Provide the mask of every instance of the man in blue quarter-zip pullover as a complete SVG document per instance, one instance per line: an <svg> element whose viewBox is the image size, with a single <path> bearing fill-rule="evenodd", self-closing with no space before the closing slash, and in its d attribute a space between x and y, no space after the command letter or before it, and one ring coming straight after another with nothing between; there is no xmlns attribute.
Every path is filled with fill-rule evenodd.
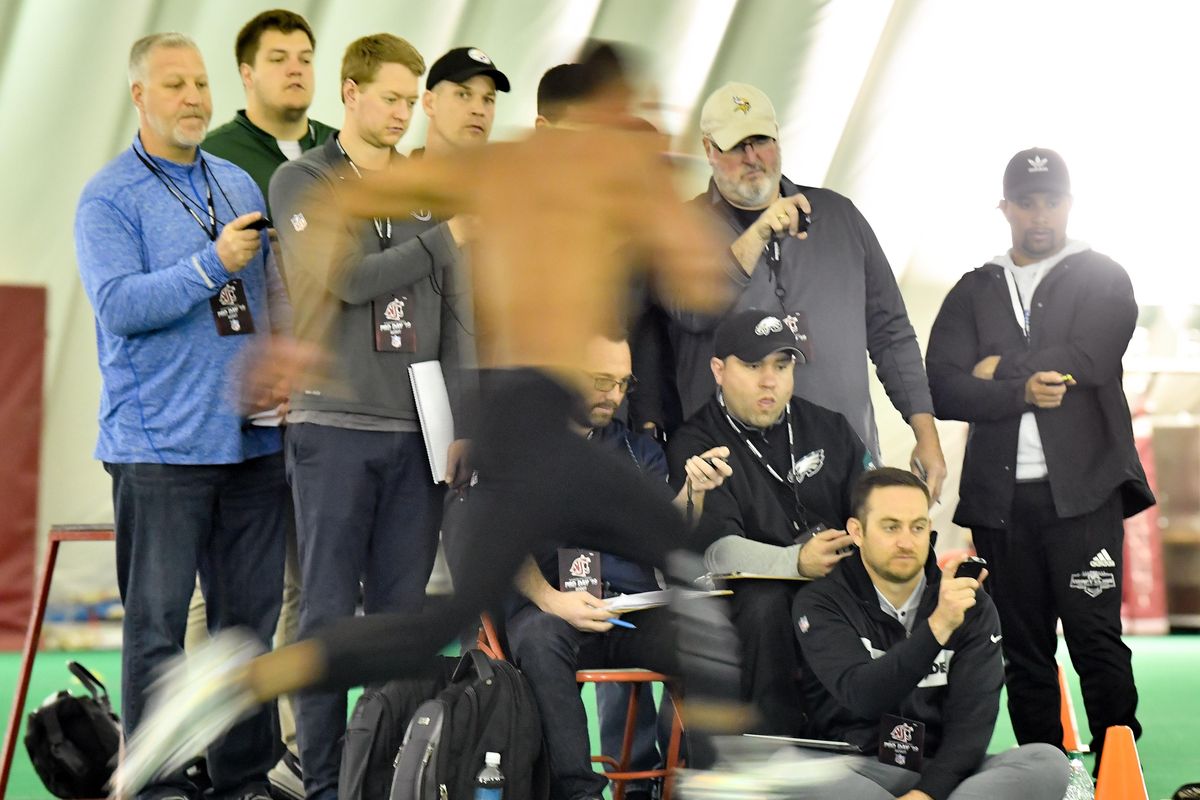
<svg viewBox="0 0 1200 800"><path fill-rule="evenodd" d="M198 570L207 599L210 631L236 626L250 629L269 648L279 610L283 584L285 486L278 429L250 425L235 406L235 367L249 344L288 325L289 311L263 232L252 227L266 207L251 177L225 160L199 153L212 111L203 57L188 37L170 33L147 36L132 45L129 66L131 95L139 114L139 131L130 147L105 166L85 187L77 209L75 235L81 278L95 313L102 386L97 454L112 478L119 590L125 607L122 661L122 715L126 738L138 727L157 667L182 650L188 604ZM206 753L215 798L266 798L266 772L274 762L277 735L274 712L268 705L236 726ZM138 794L151 800L198 797L198 790L182 774L164 776Z"/></svg>

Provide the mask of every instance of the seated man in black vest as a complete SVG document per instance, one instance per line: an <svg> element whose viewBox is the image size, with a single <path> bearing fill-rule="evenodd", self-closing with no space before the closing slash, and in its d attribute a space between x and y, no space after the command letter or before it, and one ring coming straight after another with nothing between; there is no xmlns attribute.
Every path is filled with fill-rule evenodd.
<svg viewBox="0 0 1200 800"><path fill-rule="evenodd" d="M528 678L541 712L551 772L553 800L599 800L608 780L591 769L586 715L574 674L580 668L639 667L677 675L673 633L666 607L635 612L629 623L607 610L603 598L660 589L654 569L608 554L564 546L536 553L517 576L516 585L525 600L510 616L506 628L514 660ZM592 392L581 403L579 418L572 423L577 433L609 452L612 470L636 469L648 481L657 482L668 496L666 456L650 436L630 430L613 415L634 383L628 342L595 337L588 348L587 360ZM702 509L706 490L720 485L731 470L722 459L728 452L719 446L690 459L684 468L691 481L691 502ZM570 531L563 531L562 545L570 545ZM676 498L681 505L687 502L686 490ZM575 475L569 479L587 481L587 475Z"/></svg>
<svg viewBox="0 0 1200 800"><path fill-rule="evenodd" d="M918 477L899 469L885 468L863 475L855 487L847 530L858 549L826 578L797 596L793 614L803 657L803 681L812 737L849 742L864 754L849 760L850 774L804 796L819 800L850 797L870 800L1060 800L1067 788L1069 767L1063 753L1050 744L1032 743L989 757L985 754L997 719L1003 674L999 617L989 597L978 589L987 574L956 576L964 557L951 558L944 571L938 568L929 518L930 493ZM801 756L818 760L829 755L800 747Z"/></svg>
<svg viewBox="0 0 1200 800"><path fill-rule="evenodd" d="M685 482L687 461L717 446L727 446L732 476L708 494L696 534L709 543L704 557L710 573L760 576L729 581L733 620L742 643L743 697L756 705L761 718L754 729L765 734L796 735L803 731L804 717L798 682L798 645L791 631L791 603L803 581L824 577L849 550L850 538L839 526L849 516L851 487L861 472L873 466L869 452L843 415L792 395L795 365L808 359L808 333L798 318L752 309L730 316L717 329L711 366L718 387L715 396L677 432L668 446L673 486Z"/></svg>

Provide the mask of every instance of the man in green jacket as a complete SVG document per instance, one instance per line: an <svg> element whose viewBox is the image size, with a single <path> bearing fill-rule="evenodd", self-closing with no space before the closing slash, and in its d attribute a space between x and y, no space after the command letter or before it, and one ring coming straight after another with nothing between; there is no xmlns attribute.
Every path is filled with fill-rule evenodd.
<svg viewBox="0 0 1200 800"><path fill-rule="evenodd" d="M311 28L305 18L291 11L277 9L263 12L252 19L242 28L236 39L235 52L246 97L246 108L238 111L232 120L209 133L202 146L205 151L232 161L250 174L267 199L270 179L277 167L325 141L336 129L307 117L314 90L313 58L315 42Z"/></svg>
<svg viewBox="0 0 1200 800"><path fill-rule="evenodd" d="M279 166L326 141L337 130L306 116L314 94L313 60L315 40L307 19L293 12L276 8L260 13L244 25L236 38L235 53L246 96L246 106L229 122L209 133L201 148L230 161L248 172L260 188L270 216L268 193L270 179ZM279 794L302 799L303 787L297 751L295 722L289 698L279 699L280 735L287 750L269 777ZM286 644L295 640L298 627L300 586L295 541L294 515L289 508L288 543L283 602L275 644ZM189 615L189 646L204 633L203 597L197 591Z"/></svg>

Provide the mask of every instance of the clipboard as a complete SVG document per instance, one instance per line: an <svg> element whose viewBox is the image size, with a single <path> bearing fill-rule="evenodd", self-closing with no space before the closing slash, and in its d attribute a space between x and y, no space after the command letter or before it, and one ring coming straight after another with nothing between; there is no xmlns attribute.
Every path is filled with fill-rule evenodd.
<svg viewBox="0 0 1200 800"><path fill-rule="evenodd" d="M776 735L766 735L745 733L744 737L790 744L811 749L815 749L850 754L861 754L862 750L853 744L843 741L801 738Z"/></svg>

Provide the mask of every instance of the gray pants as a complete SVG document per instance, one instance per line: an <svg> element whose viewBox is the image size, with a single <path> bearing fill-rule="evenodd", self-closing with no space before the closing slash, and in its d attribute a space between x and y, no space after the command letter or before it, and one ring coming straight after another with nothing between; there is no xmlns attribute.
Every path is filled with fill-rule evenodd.
<svg viewBox="0 0 1200 800"><path fill-rule="evenodd" d="M1032 743L987 757L976 772L962 781L946 800L1062 800L1066 792L1069 774L1068 762L1062 752L1050 744ZM915 787L920 777L919 773L881 763L872 756L846 758L851 772L833 782L806 790L802 797L806 800L892 800ZM841 757L819 751L796 748L802 758L814 760Z"/></svg>

